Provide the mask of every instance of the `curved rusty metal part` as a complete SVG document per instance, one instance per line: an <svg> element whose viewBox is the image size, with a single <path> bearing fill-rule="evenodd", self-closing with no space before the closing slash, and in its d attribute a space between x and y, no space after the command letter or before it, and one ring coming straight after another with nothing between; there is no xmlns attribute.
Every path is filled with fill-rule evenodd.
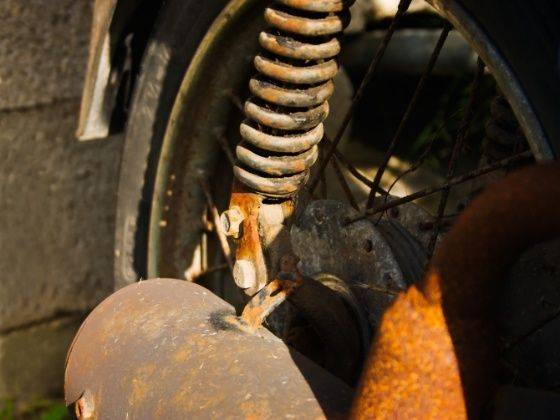
<svg viewBox="0 0 560 420"><path fill-rule="evenodd" d="M199 285L179 280L157 279L137 283L123 288L102 302L85 321L74 340L68 356L65 377L65 398L68 405L73 404L80 418L152 418L173 419L196 418L336 418L349 410L353 391L341 381L286 345L263 327L251 333L234 328L226 319L235 316L234 308Z"/></svg>
<svg viewBox="0 0 560 420"><path fill-rule="evenodd" d="M302 284L302 278L296 279L275 279L269 283L252 298L245 307L239 319L243 321L250 329L255 329L260 328L268 315L269 315L293 293Z"/></svg>
<svg viewBox="0 0 560 420"><path fill-rule="evenodd" d="M352 418L478 418L495 391L497 367L497 347L493 315L496 299L504 282L508 270L523 251L532 245L560 236L560 164L556 163L524 169L502 180L486 190L464 213L444 240L430 265L424 280L399 297L385 315L362 377L361 384L352 411Z"/></svg>
<svg viewBox="0 0 560 420"><path fill-rule="evenodd" d="M251 263L255 273L255 279L249 287L243 291L247 294L252 296L265 286L269 280L264 254L259 231L259 222L258 217L262 204L262 197L250 191L242 184L234 179L229 208L237 208L241 213L243 217L240 237L237 239L235 261L247 261ZM243 283L238 279L236 279L237 284Z"/></svg>

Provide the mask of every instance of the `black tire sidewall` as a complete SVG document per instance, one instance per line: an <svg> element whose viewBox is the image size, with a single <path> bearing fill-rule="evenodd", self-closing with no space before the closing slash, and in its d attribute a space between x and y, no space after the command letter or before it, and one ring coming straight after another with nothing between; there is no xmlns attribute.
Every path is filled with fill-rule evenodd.
<svg viewBox="0 0 560 420"><path fill-rule="evenodd" d="M509 66L516 77L524 94L538 119L553 155L557 158L560 150L560 119L557 115L560 111L560 3L556 0L457 0L460 5L469 13L483 30Z"/></svg>
<svg viewBox="0 0 560 420"><path fill-rule="evenodd" d="M223 0L202 1L198 0L167 0L163 5L157 20L151 37L147 44L132 100L124 141L119 181L115 228L115 259L114 272L115 289L120 288L146 276L147 239L154 182L161 147L172 108L184 74L202 39L210 26L227 2Z"/></svg>

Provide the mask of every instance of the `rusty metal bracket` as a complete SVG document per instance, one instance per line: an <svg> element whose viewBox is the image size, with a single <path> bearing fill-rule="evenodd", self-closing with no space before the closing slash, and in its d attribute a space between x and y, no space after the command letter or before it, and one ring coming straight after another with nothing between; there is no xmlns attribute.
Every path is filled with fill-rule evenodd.
<svg viewBox="0 0 560 420"><path fill-rule="evenodd" d="M283 271L281 266L283 257L291 254L291 248L289 242L289 230L287 224L294 211L294 203L291 199L270 203L266 203L263 196L250 190L237 180L234 179L229 207L221 216L221 222L224 232L233 239L236 245L235 262L233 270L233 276L236 283L247 295L252 296L268 284L269 280L274 278L279 270Z"/></svg>
<svg viewBox="0 0 560 420"><path fill-rule="evenodd" d="M243 218L241 225L241 232L236 240L236 260L234 265L233 274L235 282L241 288L249 295L254 295L268 283L268 274L259 232L259 214L263 199L262 196L250 191L243 185L235 179L233 184L230 204L229 208L240 212Z"/></svg>
<svg viewBox="0 0 560 420"><path fill-rule="evenodd" d="M296 278L293 277L288 279L284 278L279 278L272 281L259 291L248 303L243 310L241 316L237 318L239 326L244 330L255 331L261 326L267 317L293 293L301 286L302 282L301 276Z"/></svg>

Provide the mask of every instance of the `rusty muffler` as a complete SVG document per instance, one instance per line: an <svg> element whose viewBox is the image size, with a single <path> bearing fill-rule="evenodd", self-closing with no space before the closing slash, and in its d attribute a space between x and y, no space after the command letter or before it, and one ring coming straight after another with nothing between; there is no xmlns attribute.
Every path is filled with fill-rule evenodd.
<svg viewBox="0 0 560 420"><path fill-rule="evenodd" d="M494 319L497 298L507 278L508 271L523 251L536 244L558 237L560 233L560 164L555 163L527 168L512 174L488 188L468 207L445 238L431 262L423 281L398 297L385 314L365 367L352 412L352 419L416 418L481 418L496 391L498 383L498 343Z"/></svg>
<svg viewBox="0 0 560 420"><path fill-rule="evenodd" d="M253 333L239 328L229 321L235 316L234 308L201 286L179 280L157 279L133 284L115 293L99 305L84 322L75 338L68 355L65 377L65 397L67 405L75 405L77 418L166 418L312 418L337 417L348 411L353 393L346 384L287 346L263 327Z"/></svg>

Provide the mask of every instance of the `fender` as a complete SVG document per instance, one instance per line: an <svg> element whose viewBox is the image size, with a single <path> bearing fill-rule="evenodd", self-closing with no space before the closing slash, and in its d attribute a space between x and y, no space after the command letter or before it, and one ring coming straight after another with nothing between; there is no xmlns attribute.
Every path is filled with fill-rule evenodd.
<svg viewBox="0 0 560 420"><path fill-rule="evenodd" d="M121 52L126 36L131 33L142 33L144 41L134 46L141 55L155 18L161 4L161 0L154 1L136 0L95 0L92 23L88 61L81 103L79 122L76 135L79 140L89 140L107 137L109 134L111 122L115 109L119 90L122 79L122 67L118 62L123 59L116 52ZM139 19L137 14L141 11L143 18ZM145 16L152 16L148 20Z"/></svg>

